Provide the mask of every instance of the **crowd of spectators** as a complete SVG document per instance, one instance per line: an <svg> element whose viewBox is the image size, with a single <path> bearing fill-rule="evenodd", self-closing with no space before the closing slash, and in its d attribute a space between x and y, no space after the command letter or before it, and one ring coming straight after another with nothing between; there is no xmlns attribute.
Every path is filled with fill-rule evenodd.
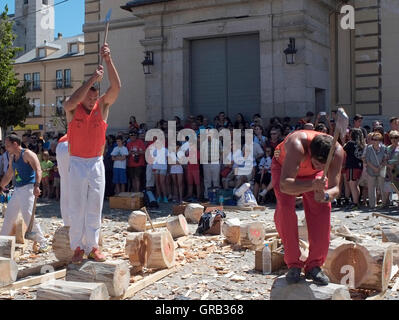
<svg viewBox="0 0 399 320"><path fill-rule="evenodd" d="M233 137L234 128L242 131L242 149L237 151L245 158L245 129L253 129L253 141L252 168L244 174L236 174L243 165L234 161L227 165L223 159L223 139L220 138L218 161L214 161L214 151L211 147L210 136L206 146L201 146L199 137L195 147L188 138L182 142L177 141L175 154L168 153L168 121L160 120L155 127L165 132L165 145L157 141L145 141L146 133L150 128L144 123L139 124L134 116L130 117L128 127L125 132L119 132L115 135L107 135L104 151L104 161L106 176L106 185L105 196L109 197L121 192L142 192L146 190L152 190L158 202L172 202L179 203L183 201L197 202L209 200L210 194L216 190L223 190L232 194L244 183L250 183L252 191L259 204L275 203L271 179L271 162L275 148L287 135L296 130L314 130L332 135L334 131L336 112L332 111L330 115L322 112L315 115L311 112L297 122L287 118L272 117L267 124L258 113L250 119L246 119L241 113L230 119L223 111L211 120L201 115L191 116L184 120L174 116L177 134L181 129L192 129L198 136L202 129L228 129ZM399 186L399 118L392 117L389 123L390 127L385 129L380 121L373 121L371 126L362 126L363 117L357 113L351 122L344 141L339 140L347 154L342 169L341 184L342 196L335 201L334 205L351 209L363 207L375 208L378 204L385 208L393 204L392 195ZM28 148L38 154L43 172L42 188L42 198L46 199L53 198L58 200L60 191L60 178L58 172L55 152L58 140L62 135L56 136L49 134L42 138L40 134L27 132L22 137L22 148ZM189 150L194 147L197 151L197 163L179 163L179 153L189 157ZM0 147L0 172L2 176L7 169L8 159L4 146ZM158 160L148 164L145 155L146 151L152 144ZM208 163L200 164L200 151L208 147ZM174 157L175 163L168 164L167 158ZM230 159L235 159L231 155L238 150L231 149ZM163 159L159 161L161 154Z"/></svg>

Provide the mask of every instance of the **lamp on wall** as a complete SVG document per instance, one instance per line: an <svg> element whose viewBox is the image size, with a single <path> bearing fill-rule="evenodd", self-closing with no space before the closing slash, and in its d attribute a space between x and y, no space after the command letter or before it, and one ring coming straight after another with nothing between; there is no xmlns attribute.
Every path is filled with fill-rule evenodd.
<svg viewBox="0 0 399 320"><path fill-rule="evenodd" d="M151 51L146 51L145 54L145 58L143 62L142 62L144 73L145 74L151 74L151 66L155 65L154 64L153 57L153 52Z"/></svg>
<svg viewBox="0 0 399 320"><path fill-rule="evenodd" d="M289 38L290 43L289 41L288 47L284 50L284 52L286 56L286 63L289 64L295 64L295 55L297 52L297 50L295 46L295 38Z"/></svg>

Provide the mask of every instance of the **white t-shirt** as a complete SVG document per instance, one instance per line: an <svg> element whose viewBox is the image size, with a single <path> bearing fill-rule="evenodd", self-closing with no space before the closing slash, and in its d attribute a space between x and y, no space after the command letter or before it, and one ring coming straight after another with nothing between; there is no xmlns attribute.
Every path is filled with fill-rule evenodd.
<svg viewBox="0 0 399 320"><path fill-rule="evenodd" d="M125 146L121 146L123 147L116 146L111 153L111 156L128 156L129 153L127 148ZM115 160L114 163L113 167L116 168L122 169L126 169L126 159L124 160Z"/></svg>
<svg viewBox="0 0 399 320"><path fill-rule="evenodd" d="M167 170L168 162L167 163L168 152L167 148L163 148L159 149L154 148L152 151L152 155L154 159L154 161L152 165L152 168L155 170Z"/></svg>

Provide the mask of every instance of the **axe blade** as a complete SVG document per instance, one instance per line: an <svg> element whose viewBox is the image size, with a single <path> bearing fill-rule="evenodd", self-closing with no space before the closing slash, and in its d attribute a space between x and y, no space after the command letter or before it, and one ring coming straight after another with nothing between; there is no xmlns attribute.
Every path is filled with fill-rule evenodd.
<svg viewBox="0 0 399 320"><path fill-rule="evenodd" d="M344 141L346 134L347 129L349 124L349 118L345 111L341 106L340 108L338 108L336 119L336 130L340 130L339 131L341 138L341 140Z"/></svg>
<svg viewBox="0 0 399 320"><path fill-rule="evenodd" d="M111 20L112 9L112 8L108 10L110 11L108 11L105 19L105 23L109 23L110 19Z"/></svg>

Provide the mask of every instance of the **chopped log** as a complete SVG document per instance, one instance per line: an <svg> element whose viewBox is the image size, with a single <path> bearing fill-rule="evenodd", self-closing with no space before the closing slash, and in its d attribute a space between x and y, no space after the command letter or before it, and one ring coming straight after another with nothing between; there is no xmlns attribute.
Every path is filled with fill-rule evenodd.
<svg viewBox="0 0 399 320"><path fill-rule="evenodd" d="M363 243L362 245L344 240L340 239L336 239L331 242L329 252L323 268L327 275L333 283L350 283L350 276L353 275L353 281L352 285L356 288L371 289L382 291L387 289L391 273L393 259L391 246L385 247L374 242Z"/></svg>
<svg viewBox="0 0 399 320"><path fill-rule="evenodd" d="M13 236L0 236L0 257L8 258L13 260L14 259L15 251L15 237Z"/></svg>
<svg viewBox="0 0 399 320"><path fill-rule="evenodd" d="M125 261L112 261L104 263L103 262L87 261L80 265L69 264L67 268L66 281L89 282L100 282L105 284L110 296L122 296L126 291L129 286L130 280L130 273L128 263Z"/></svg>
<svg viewBox="0 0 399 320"><path fill-rule="evenodd" d="M25 238L24 238L27 228L25 222L21 216L19 215L13 227L11 234L11 236L15 236L16 238L16 243L19 244L24 244L25 242Z"/></svg>
<svg viewBox="0 0 399 320"><path fill-rule="evenodd" d="M224 222L222 229L222 231L228 243L234 244L238 244L240 240L240 229L241 223L239 219L237 218L232 218L234 219L229 219Z"/></svg>
<svg viewBox="0 0 399 320"><path fill-rule="evenodd" d="M264 240L265 236L265 229L263 224L259 222L250 222L252 223L241 224L240 227L240 241L241 247L250 249L254 249L256 250L258 248L263 247Z"/></svg>
<svg viewBox="0 0 399 320"><path fill-rule="evenodd" d="M305 279L301 279L301 281L295 284L288 284L284 276L279 276L274 282L272 286L270 297L271 300L351 300L350 295L348 288L343 285L338 285L330 282L327 286L319 286L315 284L311 281L306 281Z"/></svg>
<svg viewBox="0 0 399 320"><path fill-rule="evenodd" d="M13 260L8 258L0 257L0 287L8 285L14 282L17 278L18 271L18 267L17 263Z"/></svg>
<svg viewBox="0 0 399 320"><path fill-rule="evenodd" d="M205 234L212 235L218 235L222 234L222 227L224 222L222 217L220 215L216 215L218 216L215 216L209 229L205 231Z"/></svg>
<svg viewBox="0 0 399 320"><path fill-rule="evenodd" d="M139 232L141 233L136 233L128 234L127 239L126 237L125 253L129 256L129 260L131 264L134 268L134 272L140 271L146 265L146 261L147 257L146 250L147 245L146 242L147 238L144 236L144 232Z"/></svg>
<svg viewBox="0 0 399 320"><path fill-rule="evenodd" d="M137 210L131 213L128 220L129 225L133 231L141 232L146 230L147 215L144 212Z"/></svg>
<svg viewBox="0 0 399 320"><path fill-rule="evenodd" d="M106 287L104 283L95 283L77 282L58 280L55 280L42 284L38 287L37 294L37 300L109 300L109 296Z"/></svg>
<svg viewBox="0 0 399 320"><path fill-rule="evenodd" d="M70 262L73 256L74 252L70 247L69 230L70 226L64 226L57 229L54 234L52 243L52 247L55 255L58 260L61 261L68 263ZM100 250L101 250L103 241L102 238L102 233L100 230L99 245Z"/></svg>
<svg viewBox="0 0 399 320"><path fill-rule="evenodd" d="M185 209L188 204L189 203L184 202L183 203L175 205L173 205L172 210L172 214L177 216L178 215L183 214L184 216Z"/></svg>
<svg viewBox="0 0 399 320"><path fill-rule="evenodd" d="M172 267L175 263L175 248L173 238L168 230L164 231L150 233L146 233L145 236L147 243L147 268L159 269L168 268Z"/></svg>
<svg viewBox="0 0 399 320"><path fill-rule="evenodd" d="M44 274L50 272L54 272L54 270L66 266L65 262L56 261L54 262L48 263L33 267L23 269L19 269L17 277L17 280L25 278L29 276L31 276L39 274Z"/></svg>
<svg viewBox="0 0 399 320"><path fill-rule="evenodd" d="M184 215L189 223L194 223L198 224L202 215L204 212L204 208L202 205L194 203L191 203L187 205L185 209Z"/></svg>
<svg viewBox="0 0 399 320"><path fill-rule="evenodd" d="M382 228L381 233L382 231L382 241L384 242L388 242L399 243L399 228L391 227L390 228L384 227L386 228Z"/></svg>
<svg viewBox="0 0 399 320"><path fill-rule="evenodd" d="M189 234L189 230L185 216L180 214L176 217L171 218L166 224L167 229L169 230L171 234L174 239L184 236L186 236Z"/></svg>
<svg viewBox="0 0 399 320"><path fill-rule="evenodd" d="M377 213L373 213L372 216L375 217L381 217L394 221L399 222L399 218L397 217L395 217L383 214Z"/></svg>

